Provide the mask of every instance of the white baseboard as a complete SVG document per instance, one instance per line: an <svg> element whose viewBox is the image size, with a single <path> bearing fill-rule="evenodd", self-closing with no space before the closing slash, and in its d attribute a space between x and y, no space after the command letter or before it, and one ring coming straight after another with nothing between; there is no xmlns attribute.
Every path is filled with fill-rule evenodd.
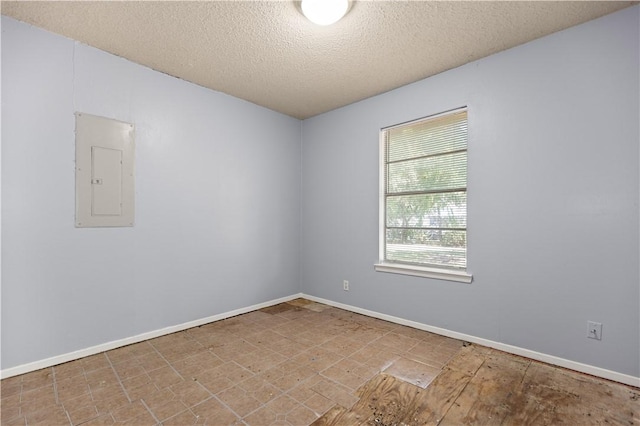
<svg viewBox="0 0 640 426"><path fill-rule="evenodd" d="M38 370L117 348L221 320L253 311L302 297L313 301L353 312L426 331L445 336L473 343L569 369L640 388L640 378L542 353L453 331L420 323L389 315L301 293L296 294L200 319L173 326L102 344L88 348L21 365L0 371L0 378L6 378Z"/></svg>
<svg viewBox="0 0 640 426"><path fill-rule="evenodd" d="M3 379L49 367L128 345L195 327L246 313L281 303L289 301L302 296L300 293L246 307L177 325L143 333L138 335L98 345L68 353L2 370L0 370L0 378Z"/></svg>
<svg viewBox="0 0 640 426"><path fill-rule="evenodd" d="M640 378L625 374L589 365L542 353L527 349L481 338L445 329L424 324L413 321L360 308L305 294L301 294L300 297L310 300L353 312L399 324L445 336L477 344L554 365L595 376L636 387L640 387Z"/></svg>

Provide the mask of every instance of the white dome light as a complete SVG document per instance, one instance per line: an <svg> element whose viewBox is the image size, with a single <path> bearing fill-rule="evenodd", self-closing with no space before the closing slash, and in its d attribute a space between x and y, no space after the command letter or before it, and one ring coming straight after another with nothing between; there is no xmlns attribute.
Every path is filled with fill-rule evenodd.
<svg viewBox="0 0 640 426"><path fill-rule="evenodd" d="M302 0L301 4L301 8L305 16L312 22L319 25L329 25L334 23L341 19L347 12L349 4L349 0Z"/></svg>

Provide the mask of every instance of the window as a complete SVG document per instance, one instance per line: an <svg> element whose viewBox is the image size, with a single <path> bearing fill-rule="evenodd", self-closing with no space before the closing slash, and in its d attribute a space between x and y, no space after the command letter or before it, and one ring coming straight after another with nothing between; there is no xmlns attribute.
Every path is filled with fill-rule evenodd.
<svg viewBox="0 0 640 426"><path fill-rule="evenodd" d="M466 273L467 260L467 109L463 108L381 130L380 147L381 151L380 232L380 263L375 266L378 271L399 273L466 282L471 282L471 275Z"/></svg>

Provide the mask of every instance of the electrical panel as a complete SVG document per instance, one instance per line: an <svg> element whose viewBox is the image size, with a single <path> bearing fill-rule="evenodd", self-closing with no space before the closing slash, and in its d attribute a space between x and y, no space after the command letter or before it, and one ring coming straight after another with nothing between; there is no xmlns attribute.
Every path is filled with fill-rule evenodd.
<svg viewBox="0 0 640 426"><path fill-rule="evenodd" d="M134 225L134 203L135 199L134 176L134 126L131 124L84 113L76 113L76 227L126 227Z"/></svg>

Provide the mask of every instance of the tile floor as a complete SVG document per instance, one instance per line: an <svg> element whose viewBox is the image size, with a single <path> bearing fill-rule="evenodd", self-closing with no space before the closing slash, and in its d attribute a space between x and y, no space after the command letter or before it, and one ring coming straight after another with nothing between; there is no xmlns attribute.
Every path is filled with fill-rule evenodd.
<svg viewBox="0 0 640 426"><path fill-rule="evenodd" d="M459 341L304 300L299 299L290 302L143 342L1 381L1 425L95 425L118 424L151 425L309 425L335 405L350 409L357 401L356 390L381 371L424 388L428 385L463 345Z"/></svg>

